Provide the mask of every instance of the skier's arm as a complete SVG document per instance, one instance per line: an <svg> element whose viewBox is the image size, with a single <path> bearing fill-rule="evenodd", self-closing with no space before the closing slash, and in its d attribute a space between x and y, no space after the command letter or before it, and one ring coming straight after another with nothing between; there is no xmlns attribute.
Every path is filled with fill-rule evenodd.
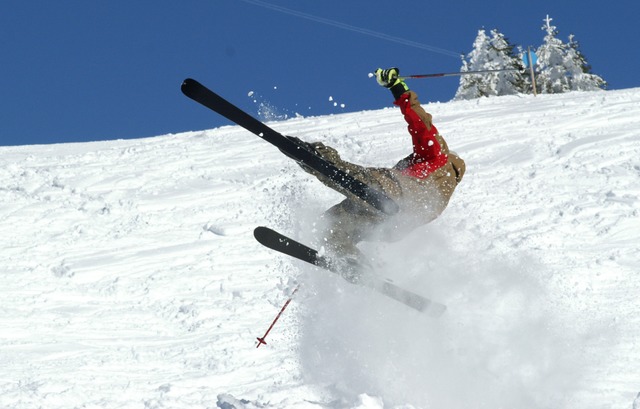
<svg viewBox="0 0 640 409"><path fill-rule="evenodd" d="M443 155L442 149L437 137L438 133L437 129L432 123L432 116L423 109L419 101L416 93L412 91L408 91L400 96L394 103L399 106L408 125L408 130L412 138L414 154L414 161L420 162L427 161L431 162L435 161L438 156Z"/></svg>

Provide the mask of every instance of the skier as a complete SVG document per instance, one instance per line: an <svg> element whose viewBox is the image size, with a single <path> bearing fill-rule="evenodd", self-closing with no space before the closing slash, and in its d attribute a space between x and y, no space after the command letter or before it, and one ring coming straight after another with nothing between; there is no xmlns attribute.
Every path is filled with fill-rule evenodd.
<svg viewBox="0 0 640 409"><path fill-rule="evenodd" d="M324 229L320 239L335 256L369 264L355 245L364 240L389 241L399 240L416 227L429 223L443 212L465 172L465 162L451 150L432 122L432 116L421 107L417 94L409 89L400 77L398 68L376 69L375 75L378 83L390 90L406 121L413 145L413 152L391 168L381 168L365 167L344 161L335 149L318 142L305 144L318 154L357 179L386 194L398 203L400 210L396 215L389 216L373 208L354 196L348 195L347 199L327 210L323 215ZM329 179L303 166L305 170L330 187L336 187Z"/></svg>

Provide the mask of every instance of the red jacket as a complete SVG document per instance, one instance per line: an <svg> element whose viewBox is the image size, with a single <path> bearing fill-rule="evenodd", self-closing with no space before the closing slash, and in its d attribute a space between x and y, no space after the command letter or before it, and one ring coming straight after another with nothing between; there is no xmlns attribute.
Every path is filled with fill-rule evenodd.
<svg viewBox="0 0 640 409"><path fill-rule="evenodd" d="M409 166L401 171L403 174L421 179L426 178L427 176L447 163L447 155L442 152L440 144L435 136L439 133L433 124L426 124L411 106L411 99L408 91L395 101L394 104L400 107L408 126L408 130L412 138L413 146L413 153L409 160Z"/></svg>

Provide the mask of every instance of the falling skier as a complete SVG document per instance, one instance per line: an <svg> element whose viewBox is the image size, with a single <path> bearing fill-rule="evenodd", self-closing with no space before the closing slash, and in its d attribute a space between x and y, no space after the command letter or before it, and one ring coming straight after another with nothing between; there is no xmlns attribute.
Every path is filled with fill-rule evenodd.
<svg viewBox="0 0 640 409"><path fill-rule="evenodd" d="M355 246L362 240L399 240L411 230L438 217L447 205L465 170L465 164L455 153L451 152L431 121L431 116L422 109L415 93L410 90L398 75L398 68L376 71L377 81L383 86L390 89L407 122L413 145L413 152L392 168L366 168L342 160L336 150L321 143L307 143L295 137L285 136L261 122L193 79L186 78L181 85L182 92L188 97L223 116L275 146L328 186L347 196L346 200L328 210L323 216L326 228L321 236L329 251L326 255L266 227L259 227L254 230L254 237L265 246L340 275L350 282L361 284L419 311L439 316L446 310L446 306L398 286L371 271L371 264Z"/></svg>
<svg viewBox="0 0 640 409"><path fill-rule="evenodd" d="M364 240L398 241L416 227L431 222L443 212L465 171L465 162L451 150L432 122L432 116L421 107L417 94L410 90L400 77L398 68L377 69L375 73L378 83L390 90L406 121L413 145L413 152L391 168L379 168L365 167L344 161L335 149L318 142L306 143L294 138L343 171L370 186L381 191L398 203L400 211L392 216L380 212L352 195L340 203L327 210L323 215L324 230L320 238L334 255L344 259L352 259L359 264L369 264L355 245ZM317 172L302 165L305 170L330 187L335 188L335 183Z"/></svg>

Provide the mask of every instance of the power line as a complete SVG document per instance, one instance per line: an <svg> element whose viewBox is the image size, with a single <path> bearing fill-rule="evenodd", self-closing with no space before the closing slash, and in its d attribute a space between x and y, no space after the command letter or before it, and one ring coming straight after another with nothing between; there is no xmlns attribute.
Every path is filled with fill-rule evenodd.
<svg viewBox="0 0 640 409"><path fill-rule="evenodd" d="M409 40L397 37L363 28L350 25L325 18L320 17L275 5L258 0L241 0L243 2L293 16L306 19L327 25L358 33L400 44L425 50L460 59L460 53L455 52Z"/></svg>

